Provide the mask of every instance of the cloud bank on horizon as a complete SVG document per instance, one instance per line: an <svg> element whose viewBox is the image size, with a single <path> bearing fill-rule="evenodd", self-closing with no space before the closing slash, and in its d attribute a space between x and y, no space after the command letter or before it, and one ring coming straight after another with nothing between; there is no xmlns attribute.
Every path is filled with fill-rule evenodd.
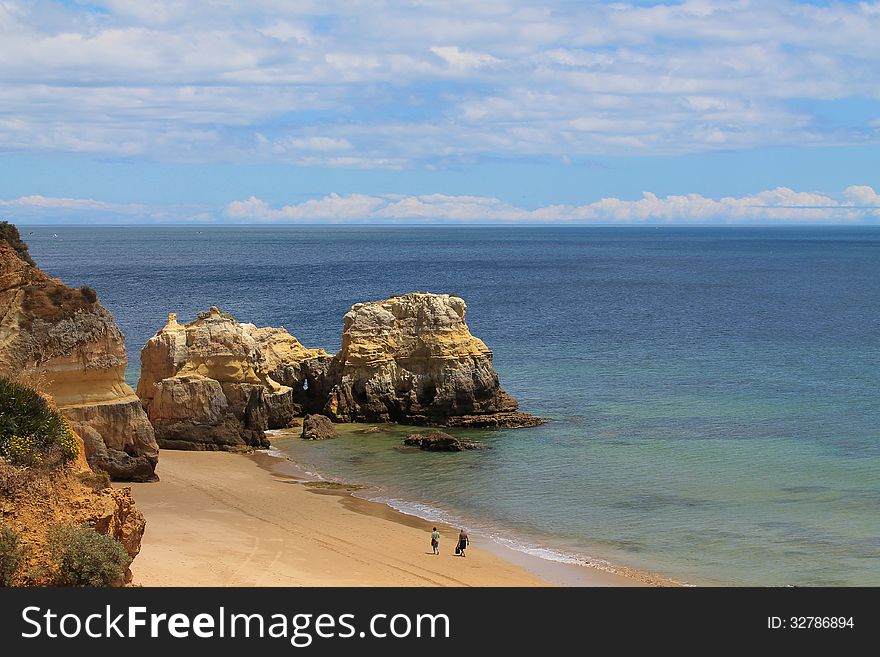
<svg viewBox="0 0 880 657"><path fill-rule="evenodd" d="M18 211L28 224L33 217L48 218L87 216L98 221L109 220L165 222L306 223L317 222L346 223L429 223L433 222L527 224L556 223L580 224L655 223L703 224L710 223L880 223L880 195L871 186L850 186L836 196L796 191L782 187L743 197L708 198L698 194L659 196L646 191L640 200L629 201L611 197L580 206L553 205L530 209L519 207L491 197L436 194L413 196L392 195L336 194L276 208L256 197L231 202L220 212L194 212L190 209L152 210L142 205L109 203L90 199L58 198L32 196L0 201L0 210Z"/></svg>
<svg viewBox="0 0 880 657"><path fill-rule="evenodd" d="M65 157L102 162L283 167L331 170L325 190L297 190L295 198L312 197L298 204L222 195L226 180L218 173L216 198L186 207L161 207L148 184L133 202L88 201L52 191L52 181L35 179L0 185L0 208L48 218L68 207L75 216L86 211L131 218L261 221L294 220L387 220L618 221L669 220L874 221L878 172L869 169L841 194L801 191L771 184L731 198L695 193L696 189L626 199L596 195L578 204L525 204L513 198L484 198L436 185L444 194L415 194L404 187L399 198L387 195L387 177L371 191L355 194L345 184L347 171L418 172L421 190L430 185L432 173L490 162L528 162L532 168L574 166L599 158L687 157L699 154L773 148L840 149L863 153L880 146L880 1L836 2L686 0L681 2L445 1L360 3L339 1L101 0L2 0L0 4L0 147L4 159ZM97 181L87 195L107 198ZM642 190L657 188L648 177L638 182Z"/></svg>
<svg viewBox="0 0 880 657"><path fill-rule="evenodd" d="M530 210L514 206L494 198L437 194L405 197L392 196L380 197L357 194L342 196L337 194L275 209L256 197L229 203L224 212L229 219L280 222L319 220L334 221L397 221L444 220L455 222L546 223L627 223L670 222L695 224L721 222L803 222L826 223L863 222L867 219L880 220L880 196L870 186L850 186L836 199L826 195L793 191L787 188L778 188L747 197L713 199L694 194L661 197L646 191L641 199L633 201L610 198L579 206L553 205Z"/></svg>

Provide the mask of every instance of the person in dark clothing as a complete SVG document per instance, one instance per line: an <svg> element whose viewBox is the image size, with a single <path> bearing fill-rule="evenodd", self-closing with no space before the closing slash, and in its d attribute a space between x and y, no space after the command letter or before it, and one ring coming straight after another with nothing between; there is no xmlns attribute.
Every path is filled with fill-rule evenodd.
<svg viewBox="0 0 880 657"><path fill-rule="evenodd" d="M469 538L466 530L462 528L459 535L458 542L456 549L456 553L465 558L465 551L469 544Z"/></svg>

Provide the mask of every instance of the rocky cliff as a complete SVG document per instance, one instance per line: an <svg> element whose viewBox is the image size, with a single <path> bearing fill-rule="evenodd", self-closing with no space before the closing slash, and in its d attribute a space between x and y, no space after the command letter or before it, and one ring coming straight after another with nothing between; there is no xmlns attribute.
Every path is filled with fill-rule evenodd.
<svg viewBox="0 0 880 657"><path fill-rule="evenodd" d="M13 467L0 460L0 523L13 529L20 535L27 549L25 562L20 569L16 584L30 586L54 585L52 565L47 544L47 530L56 525L90 527L100 534L109 536L119 541L132 559L139 553L146 523L144 517L135 505L128 488L116 489L102 486L90 472L81 472L75 467L51 471ZM125 582L131 582L131 570L127 569Z"/></svg>
<svg viewBox="0 0 880 657"><path fill-rule="evenodd" d="M126 362L124 339L110 313L98 302L96 293L89 288L72 289L39 270L32 262L14 227L4 223L0 236L0 374L29 378L54 399L62 413L69 419L84 443L88 462L93 468L105 470L116 480L152 481L159 452L152 428L134 392L124 381Z"/></svg>
<svg viewBox="0 0 880 657"><path fill-rule="evenodd" d="M322 350L308 350L283 328L258 328L252 324L238 323L232 316L214 307L187 324L180 324L174 314L169 315L167 324L148 341L141 353L141 376L138 386L138 394L154 428L159 445L166 448L243 450L269 445L264 433L265 429L285 427L303 408L295 398L304 396L302 390L296 395L291 387L278 382L272 375L277 371L291 381L297 381L303 360L330 357Z"/></svg>
<svg viewBox="0 0 880 657"><path fill-rule="evenodd" d="M541 422L538 418L517 411L518 403L500 387L498 376L492 365L492 352L482 341L471 334L465 320L466 304L461 298L445 294L412 293L379 301L354 305L344 318L342 347L331 366L333 382L324 412L337 421L395 422L408 424L474 427L499 427L532 426Z"/></svg>

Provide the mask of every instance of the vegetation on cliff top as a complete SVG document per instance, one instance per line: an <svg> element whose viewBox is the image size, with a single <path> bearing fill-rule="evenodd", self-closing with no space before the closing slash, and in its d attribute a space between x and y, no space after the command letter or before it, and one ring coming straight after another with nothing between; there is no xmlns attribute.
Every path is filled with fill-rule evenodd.
<svg viewBox="0 0 880 657"><path fill-rule="evenodd" d="M76 289L66 286L59 280L50 277L41 272L30 255L27 244L23 241L16 226L6 221L0 221L0 241L8 244L20 259L36 269L25 275L24 296L22 303L23 315L21 319L22 325L29 328L35 318L50 322L57 322L82 310L91 310L98 301L97 292L87 285Z"/></svg>
<svg viewBox="0 0 880 657"><path fill-rule="evenodd" d="M78 456L79 446L70 423L58 412L52 409L46 399L34 389L0 376L0 455L13 465L55 467L71 462Z"/></svg>
<svg viewBox="0 0 880 657"><path fill-rule="evenodd" d="M23 585L111 586L124 584L132 558L119 540L96 531L87 513L92 508L97 517L107 513L104 500L112 493L106 473L77 472L66 466L75 460L79 452L79 442L69 422L53 408L50 401L28 385L0 376L0 519L0 586Z"/></svg>
<svg viewBox="0 0 880 657"><path fill-rule="evenodd" d="M11 586L18 571L24 559L25 551L21 543L21 538L18 532L6 526L0 525L0 587L6 587Z"/></svg>
<svg viewBox="0 0 880 657"><path fill-rule="evenodd" d="M36 265L29 253L28 246L21 238L19 231L15 225L4 220L0 222L0 239L8 243L16 252L20 258L29 264L36 267Z"/></svg>
<svg viewBox="0 0 880 657"><path fill-rule="evenodd" d="M202 320L206 319L212 316L212 315L216 315L228 320L232 321L236 321L234 316L230 313L219 309L218 307L214 306L210 310L197 313L197 319Z"/></svg>
<svg viewBox="0 0 880 657"><path fill-rule="evenodd" d="M57 569L57 583L67 586L110 586L124 583L125 572L132 559L126 552L120 542L108 536L100 534L89 528L68 526L56 526L49 529L47 536L50 552Z"/></svg>
<svg viewBox="0 0 880 657"><path fill-rule="evenodd" d="M54 279L50 279L24 287L25 294L22 305L24 315L21 321L24 326L31 327L35 318L46 322L55 323L72 316L80 310L91 310L97 302L97 294L92 288L85 286L77 289L71 288Z"/></svg>

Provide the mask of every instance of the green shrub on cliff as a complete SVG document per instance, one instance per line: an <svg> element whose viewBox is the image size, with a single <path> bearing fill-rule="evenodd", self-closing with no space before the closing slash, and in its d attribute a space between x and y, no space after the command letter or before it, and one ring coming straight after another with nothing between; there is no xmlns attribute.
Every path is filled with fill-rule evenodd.
<svg viewBox="0 0 880 657"><path fill-rule="evenodd" d="M31 265L36 266L29 253L27 245L22 239L16 226L4 220L0 222L0 239L8 243L16 252L21 259Z"/></svg>
<svg viewBox="0 0 880 657"><path fill-rule="evenodd" d="M91 470L79 474L78 479L84 484L96 491L106 490L111 488L112 480L109 474L105 470L97 468L93 471Z"/></svg>
<svg viewBox="0 0 880 657"><path fill-rule="evenodd" d="M78 454L79 447L69 422L59 413L51 408L45 398L28 386L0 377L0 455L14 465L51 467L72 461Z"/></svg>
<svg viewBox="0 0 880 657"><path fill-rule="evenodd" d="M0 587L9 587L24 558L24 549L21 543L19 534L13 529L0 524Z"/></svg>
<svg viewBox="0 0 880 657"><path fill-rule="evenodd" d="M197 313L197 319L203 320L208 318L216 314L221 317L228 320L235 321L235 317L231 313L221 310L216 307L212 307L210 310Z"/></svg>
<svg viewBox="0 0 880 657"><path fill-rule="evenodd" d="M97 295L96 291L92 288L88 286L80 286L79 290L81 294L89 303L93 303L97 302Z"/></svg>
<svg viewBox="0 0 880 657"><path fill-rule="evenodd" d="M108 536L99 534L90 528L65 526L57 526L50 529L47 535L50 554L58 570L58 584L68 586L83 586L102 587L119 585L124 582L125 572L132 559L119 541Z"/></svg>

